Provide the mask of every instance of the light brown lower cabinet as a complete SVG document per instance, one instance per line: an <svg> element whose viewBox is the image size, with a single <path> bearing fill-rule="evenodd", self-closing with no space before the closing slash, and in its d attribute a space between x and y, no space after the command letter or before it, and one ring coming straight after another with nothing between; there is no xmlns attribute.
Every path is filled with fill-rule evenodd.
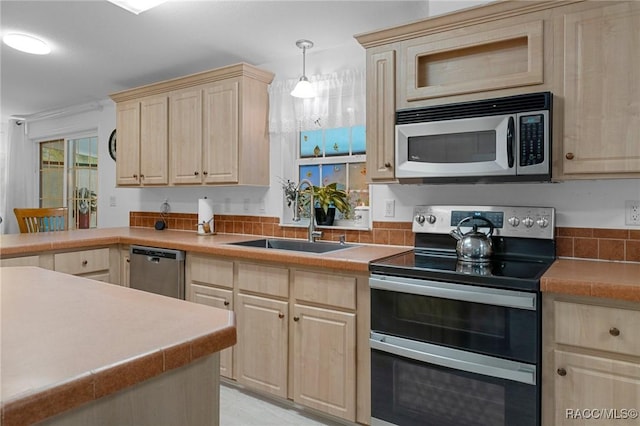
<svg viewBox="0 0 640 426"><path fill-rule="evenodd" d="M368 395L369 381L368 332L368 284L366 273L358 275L268 262L255 262L188 253L186 265L187 300L225 309L233 309L236 315L237 343L234 347L221 353L221 374L250 389L281 398L323 413L353 422L368 423L369 415Z"/></svg>
<svg viewBox="0 0 640 426"><path fill-rule="evenodd" d="M544 294L543 299L543 310L545 314L543 321L543 426L608 425L640 426L638 414L640 407L640 334L637 329L640 322L640 307L637 303L575 296Z"/></svg>
<svg viewBox="0 0 640 426"><path fill-rule="evenodd" d="M238 294L236 310L238 343L236 352L237 372L237 379L239 383L254 389L284 398L287 398L288 358L288 302L264 297L244 294Z"/></svg>
<svg viewBox="0 0 640 426"><path fill-rule="evenodd" d="M294 402L355 422L356 410L356 314L328 309L295 304L293 308L293 398Z"/></svg>

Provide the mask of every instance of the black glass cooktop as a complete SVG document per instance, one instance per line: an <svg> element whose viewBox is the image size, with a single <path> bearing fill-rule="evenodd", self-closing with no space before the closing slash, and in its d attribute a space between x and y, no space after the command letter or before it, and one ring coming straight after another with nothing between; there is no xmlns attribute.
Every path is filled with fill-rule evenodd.
<svg viewBox="0 0 640 426"><path fill-rule="evenodd" d="M415 278L430 279L503 288L529 290L539 290L539 279L552 263L553 259L536 259L495 257L487 264L475 264L458 261L455 253L444 255L440 253L419 253L414 251L390 257L370 264L370 271L374 273Z"/></svg>

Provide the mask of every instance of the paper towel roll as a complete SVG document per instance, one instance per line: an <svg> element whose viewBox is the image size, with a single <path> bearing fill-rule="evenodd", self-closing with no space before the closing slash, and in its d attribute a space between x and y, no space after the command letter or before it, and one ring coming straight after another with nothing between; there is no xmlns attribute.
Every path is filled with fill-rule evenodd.
<svg viewBox="0 0 640 426"><path fill-rule="evenodd" d="M203 235L212 235L214 232L214 218L213 201L205 197L198 200L198 234Z"/></svg>

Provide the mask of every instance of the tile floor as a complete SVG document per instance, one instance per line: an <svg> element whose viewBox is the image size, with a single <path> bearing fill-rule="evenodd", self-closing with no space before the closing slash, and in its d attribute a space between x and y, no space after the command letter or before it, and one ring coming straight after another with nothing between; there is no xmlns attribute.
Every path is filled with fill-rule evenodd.
<svg viewBox="0 0 640 426"><path fill-rule="evenodd" d="M220 426L316 426L323 425L340 426L343 425L295 408L284 403L280 403L243 390L235 386L222 383L220 387Z"/></svg>

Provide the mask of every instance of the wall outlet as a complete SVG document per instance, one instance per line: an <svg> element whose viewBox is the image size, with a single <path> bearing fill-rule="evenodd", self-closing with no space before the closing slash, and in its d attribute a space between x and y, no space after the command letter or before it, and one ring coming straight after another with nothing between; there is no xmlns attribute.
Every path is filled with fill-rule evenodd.
<svg viewBox="0 0 640 426"><path fill-rule="evenodd" d="M395 200L391 199L387 199L386 201L385 199L385 207L384 216L387 217L394 217L395 215Z"/></svg>
<svg viewBox="0 0 640 426"><path fill-rule="evenodd" d="M640 226L640 200L626 200L625 203L625 225L633 225Z"/></svg>
<svg viewBox="0 0 640 426"><path fill-rule="evenodd" d="M116 196L111 195L110 197L109 195L109 206L112 207L116 207L117 205L117 203Z"/></svg>

